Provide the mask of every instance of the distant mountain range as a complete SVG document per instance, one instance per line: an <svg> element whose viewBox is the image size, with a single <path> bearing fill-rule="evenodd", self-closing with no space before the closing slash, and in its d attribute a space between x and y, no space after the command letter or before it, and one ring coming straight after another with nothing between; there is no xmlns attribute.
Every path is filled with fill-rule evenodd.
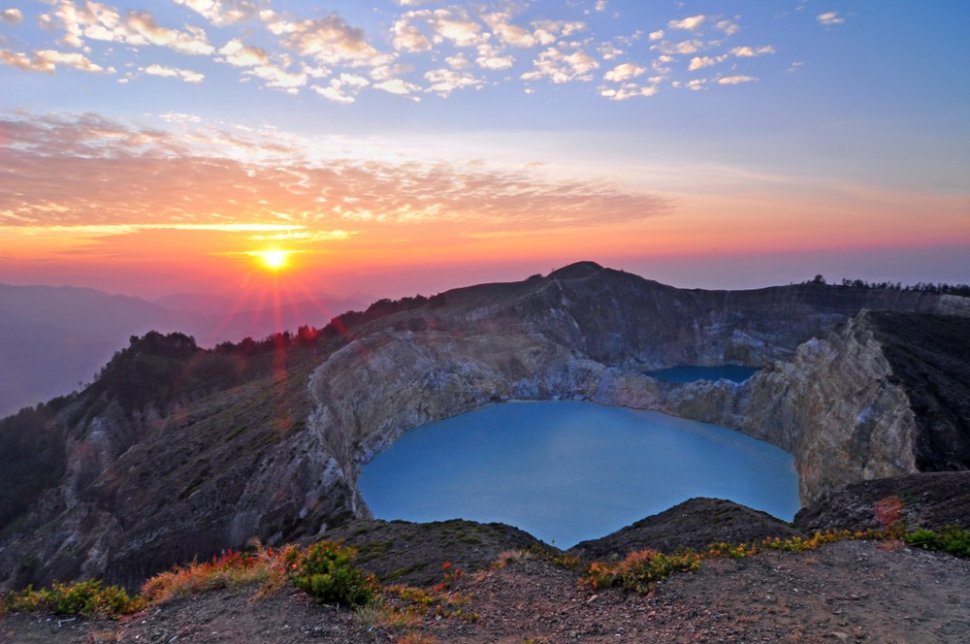
<svg viewBox="0 0 970 644"><path fill-rule="evenodd" d="M171 295L153 302L135 297L115 295L88 288L38 286L15 286L0 284L0 418L22 408L76 390L80 383L88 383L116 351L125 348L131 335L141 335L152 329L162 332L180 331L195 337L200 346L211 346L226 340L237 341L247 336L259 339L277 331L294 330L300 325L325 326L334 315L362 308L373 298L355 297L343 298L323 296L316 300L283 299L278 307L271 302L235 301L231 298L196 294Z"/></svg>

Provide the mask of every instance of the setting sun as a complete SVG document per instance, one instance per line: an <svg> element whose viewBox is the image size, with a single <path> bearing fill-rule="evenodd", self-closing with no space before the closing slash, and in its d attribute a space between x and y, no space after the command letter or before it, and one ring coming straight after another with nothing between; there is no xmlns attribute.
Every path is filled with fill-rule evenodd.
<svg viewBox="0 0 970 644"><path fill-rule="evenodd" d="M266 250L264 251L258 251L253 254L264 268L276 272L285 269L288 265L290 252L283 250Z"/></svg>

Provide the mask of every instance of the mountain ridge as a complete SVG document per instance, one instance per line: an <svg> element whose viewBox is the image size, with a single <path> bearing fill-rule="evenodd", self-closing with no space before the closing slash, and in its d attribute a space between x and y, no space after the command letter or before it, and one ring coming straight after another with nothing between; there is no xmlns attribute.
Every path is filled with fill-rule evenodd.
<svg viewBox="0 0 970 644"><path fill-rule="evenodd" d="M503 400L573 398L668 412L701 419L717 406L729 421L745 390L718 383L682 388L647 377L644 370L682 364L790 364L805 344L832 333L866 307L970 313L970 300L952 296L807 284L739 292L686 291L594 265L582 264L523 281L454 289L432 297L376 302L366 311L339 316L307 345L281 336L258 353L237 345L220 353L195 349L173 362L158 386L190 382L199 369L216 359L216 374L242 374L213 391L173 388L176 395L126 408L119 388L93 386L63 401L31 431L64 439L64 473L55 484L43 486L31 507L0 527L0 577L7 586L92 575L131 584L176 562L238 546L255 536L270 544L314 536L368 511L355 485L358 470L370 457L411 427ZM845 476L865 478L866 471L846 471ZM144 346L125 357L136 361ZM777 368L783 376L796 367ZM782 434L768 438L785 444Z"/></svg>
<svg viewBox="0 0 970 644"><path fill-rule="evenodd" d="M362 302L352 299L286 301L280 309L239 307L239 302L225 301L208 312L174 310L137 297L113 294L84 287L18 286L0 284L0 383L0 418L13 413L24 407L66 394L89 382L116 351L124 348L130 336L144 334L149 331L184 332L197 338L201 345L211 346L227 340L238 341L249 335L257 339L288 329L295 331L299 325L322 326L338 313L360 307Z"/></svg>

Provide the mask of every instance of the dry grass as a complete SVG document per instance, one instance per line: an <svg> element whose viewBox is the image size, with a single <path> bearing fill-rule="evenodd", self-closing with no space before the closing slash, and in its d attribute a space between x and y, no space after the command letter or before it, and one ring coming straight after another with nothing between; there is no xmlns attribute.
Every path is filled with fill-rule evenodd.
<svg viewBox="0 0 970 644"><path fill-rule="evenodd" d="M295 546L286 546L280 549L266 548L255 542L255 549L250 552L229 551L207 562L190 564L152 577L142 586L141 595L152 604L162 604L177 598L217 589L256 585L261 585L259 595L265 596L281 588L287 582L288 562L293 556L288 556Z"/></svg>
<svg viewBox="0 0 970 644"><path fill-rule="evenodd" d="M501 570L513 563L525 559L531 559L534 555L524 550L506 550L499 554L497 558L492 563L490 567L494 570Z"/></svg>

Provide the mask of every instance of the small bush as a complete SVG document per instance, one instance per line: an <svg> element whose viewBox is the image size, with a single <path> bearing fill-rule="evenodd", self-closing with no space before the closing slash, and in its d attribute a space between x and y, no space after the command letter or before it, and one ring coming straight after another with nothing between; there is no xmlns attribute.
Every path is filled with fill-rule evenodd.
<svg viewBox="0 0 970 644"><path fill-rule="evenodd" d="M5 600L6 607L13 611L33 612L43 610L65 615L79 615L89 617L100 617L115 618L141 610L144 606L144 601L139 597L131 598L124 589L118 586L103 587L100 580L88 580L67 584L54 582L50 588L34 590L31 586L22 591L10 593Z"/></svg>
<svg viewBox="0 0 970 644"><path fill-rule="evenodd" d="M904 536L904 541L909 545L926 549L940 551L960 557L970 558L970 531L953 526L948 526L938 532L927 529L918 529Z"/></svg>
<svg viewBox="0 0 970 644"><path fill-rule="evenodd" d="M366 576L352 564L356 556L356 551L331 542L323 541L312 545L302 553L295 553L290 557L291 565L294 571L291 578L296 586L309 594L320 603L336 603L352 607L367 605L373 601L376 583L373 579Z"/></svg>
<svg viewBox="0 0 970 644"><path fill-rule="evenodd" d="M673 573L682 571L693 572L700 568L700 555L689 551L672 555L668 555L652 550L642 550L629 553L621 562L612 565L596 562L592 563L587 570L585 581L593 588L619 586L625 589L645 593L652 589L657 582L667 578Z"/></svg>

